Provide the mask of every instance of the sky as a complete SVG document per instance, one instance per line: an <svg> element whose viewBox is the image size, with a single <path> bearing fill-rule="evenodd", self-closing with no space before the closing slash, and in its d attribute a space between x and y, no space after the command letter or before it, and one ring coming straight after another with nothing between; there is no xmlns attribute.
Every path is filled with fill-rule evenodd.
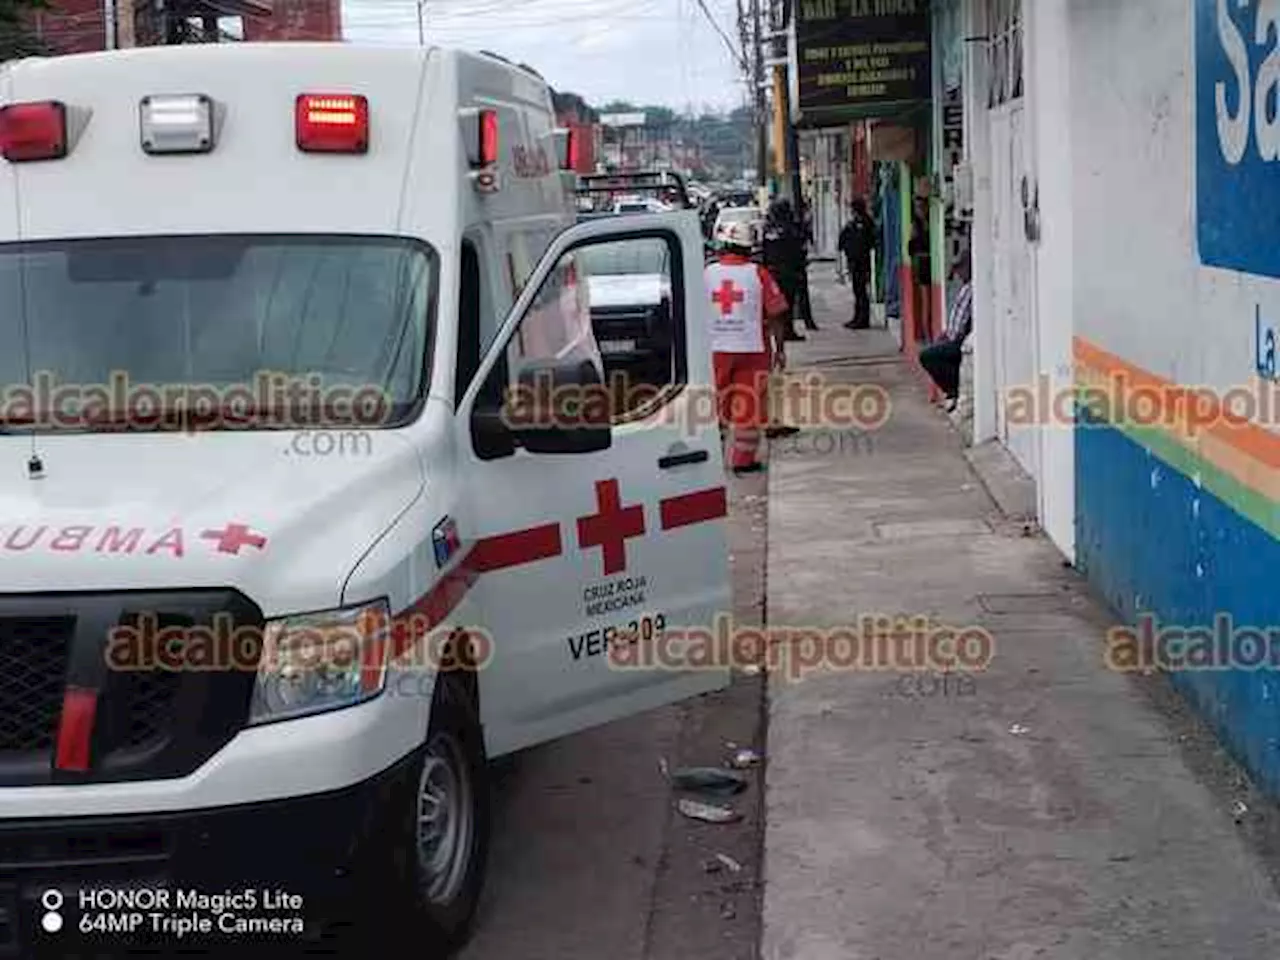
<svg viewBox="0 0 1280 960"><path fill-rule="evenodd" d="M596 107L613 100L669 106L678 110L740 107L748 91L723 41L694 0L425 0L426 43L477 50L486 49L536 68L556 90L577 92ZM417 0L342 0L344 38L359 43L415 45L419 42ZM705 0L706 7L736 44L736 0Z"/></svg>

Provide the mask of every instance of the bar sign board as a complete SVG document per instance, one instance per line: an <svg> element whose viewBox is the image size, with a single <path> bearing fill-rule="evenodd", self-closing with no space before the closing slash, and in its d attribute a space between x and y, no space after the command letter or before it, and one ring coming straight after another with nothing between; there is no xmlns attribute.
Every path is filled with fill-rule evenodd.
<svg viewBox="0 0 1280 960"><path fill-rule="evenodd" d="M929 0L798 0L796 30L800 109L802 114L839 110L851 116L875 116L914 103L930 101L932 89L931 62L931 25Z"/></svg>

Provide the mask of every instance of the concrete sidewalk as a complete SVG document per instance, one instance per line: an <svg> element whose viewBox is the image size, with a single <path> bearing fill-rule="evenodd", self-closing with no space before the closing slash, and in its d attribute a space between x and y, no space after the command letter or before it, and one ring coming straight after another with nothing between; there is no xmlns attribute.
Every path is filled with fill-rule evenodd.
<svg viewBox="0 0 1280 960"><path fill-rule="evenodd" d="M1263 861L1240 835L1227 799L1192 773L1170 721L1135 680L1109 670L1103 661L1105 632L1114 621L1050 543L997 509L945 415L932 406L886 330L852 332L839 328L853 310L848 293L821 267L812 291L820 332L791 348L791 371L810 365L836 382L878 383L892 394L892 418L866 445L783 441L771 452L767 614L771 625L852 626L862 614L923 615L958 627L981 626L995 637L991 669L965 682L897 673L829 672L797 682L770 676L763 960L961 960L1215 958L1280 957L1280 907Z"/></svg>

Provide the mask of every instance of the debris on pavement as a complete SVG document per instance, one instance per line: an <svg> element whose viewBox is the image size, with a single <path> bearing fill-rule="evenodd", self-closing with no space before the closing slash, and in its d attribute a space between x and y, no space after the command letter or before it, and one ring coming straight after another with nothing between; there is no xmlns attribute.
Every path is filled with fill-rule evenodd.
<svg viewBox="0 0 1280 960"><path fill-rule="evenodd" d="M726 902L722 904L720 913L723 919L730 920L735 919L737 915L735 905L731 902Z"/></svg>
<svg viewBox="0 0 1280 960"><path fill-rule="evenodd" d="M727 869L730 873L740 873L743 869L742 864L727 854L719 853L713 857L702 861L702 868L705 873L715 874Z"/></svg>
<svg viewBox="0 0 1280 960"><path fill-rule="evenodd" d="M677 808L681 814L689 818L712 824L724 824L736 822L742 819L742 814L730 807L703 803L687 799L680 799L677 804Z"/></svg>
<svg viewBox="0 0 1280 960"><path fill-rule="evenodd" d="M1249 811L1248 805L1237 799L1233 804L1232 811L1233 816L1236 822L1240 822Z"/></svg>
<svg viewBox="0 0 1280 960"><path fill-rule="evenodd" d="M761 761L761 757L758 752L750 748L740 748L735 750L733 755L727 763L730 768L741 770L753 768L759 765Z"/></svg>
<svg viewBox="0 0 1280 960"><path fill-rule="evenodd" d="M1019 736L1024 735L1030 732L1030 728L1021 724L1015 723L1009 729L1009 733L1015 736Z"/></svg>
<svg viewBox="0 0 1280 960"><path fill-rule="evenodd" d="M732 796L745 791L749 783L744 776L731 770L715 767L690 767L671 771L668 778L675 789L715 796Z"/></svg>

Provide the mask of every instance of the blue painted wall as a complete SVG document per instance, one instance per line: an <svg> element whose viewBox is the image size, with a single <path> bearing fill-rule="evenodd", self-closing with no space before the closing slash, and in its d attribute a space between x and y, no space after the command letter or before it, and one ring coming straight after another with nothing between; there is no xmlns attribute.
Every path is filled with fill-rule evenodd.
<svg viewBox="0 0 1280 960"><path fill-rule="evenodd" d="M1280 541L1111 426L1093 423L1075 430L1076 525L1079 568L1129 623L1148 613L1165 625L1212 627L1216 615L1227 613L1238 626L1280 627ZM1183 671L1172 674L1172 680L1215 729L1220 738L1268 792L1280 798L1280 675L1271 670L1238 669L1215 671Z"/></svg>

